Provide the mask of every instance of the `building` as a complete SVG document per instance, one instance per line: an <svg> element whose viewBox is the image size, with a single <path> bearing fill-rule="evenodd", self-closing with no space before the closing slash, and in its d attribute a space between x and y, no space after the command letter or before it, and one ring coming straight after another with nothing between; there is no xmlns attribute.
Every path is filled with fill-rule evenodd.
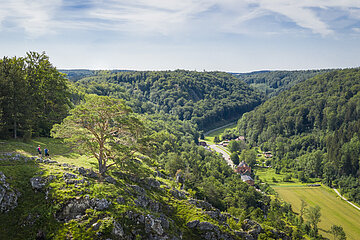
<svg viewBox="0 0 360 240"><path fill-rule="evenodd" d="M254 185L254 181L250 176L246 175L241 175L241 177L242 181L247 183L252 186Z"/></svg>
<svg viewBox="0 0 360 240"><path fill-rule="evenodd" d="M207 146L207 143L203 141L199 142L200 147L201 146L205 146L203 147Z"/></svg>
<svg viewBox="0 0 360 240"><path fill-rule="evenodd" d="M238 173L242 175L246 175L250 176L251 172L251 167L249 167L249 165L244 161L243 161L235 168L235 172Z"/></svg>

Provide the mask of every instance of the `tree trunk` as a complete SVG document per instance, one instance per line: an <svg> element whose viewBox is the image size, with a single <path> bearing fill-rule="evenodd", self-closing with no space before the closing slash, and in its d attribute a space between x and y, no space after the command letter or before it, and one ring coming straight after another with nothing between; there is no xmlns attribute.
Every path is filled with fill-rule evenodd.
<svg viewBox="0 0 360 240"><path fill-rule="evenodd" d="M17 137L17 128L16 125L17 127L16 121L15 119L14 122L14 139L18 138Z"/></svg>

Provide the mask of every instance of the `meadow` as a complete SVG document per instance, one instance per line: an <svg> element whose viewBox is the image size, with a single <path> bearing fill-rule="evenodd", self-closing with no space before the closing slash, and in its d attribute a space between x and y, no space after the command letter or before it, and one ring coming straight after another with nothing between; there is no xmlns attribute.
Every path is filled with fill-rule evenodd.
<svg viewBox="0 0 360 240"><path fill-rule="evenodd" d="M319 224L319 233L326 238L333 239L333 235L329 231L332 225L338 225L342 226L347 236L347 239L352 239L356 240L359 239L360 233L360 211L356 209L338 197L333 189L321 185L321 187L309 187L307 183L302 183L295 178L291 178L290 182L284 182L283 180L286 175L285 173L276 174L274 169L270 168L256 168L255 170L257 175L261 181L268 183L276 192L281 199L291 204L293 209L296 213L300 213L301 204L301 200L303 200L307 203L307 207L318 205L321 207L321 221Z"/></svg>
<svg viewBox="0 0 360 240"><path fill-rule="evenodd" d="M294 211L299 213L301 206L301 200L303 200L310 206L320 205L321 209L321 221L319 224L319 233L328 238L334 239L329 230L333 224L342 226L347 236L347 239L359 239L360 233L360 211L356 209L338 197L332 189L323 186L319 187L295 186L292 184L287 185L276 185L272 188L278 193L280 198L291 204Z"/></svg>

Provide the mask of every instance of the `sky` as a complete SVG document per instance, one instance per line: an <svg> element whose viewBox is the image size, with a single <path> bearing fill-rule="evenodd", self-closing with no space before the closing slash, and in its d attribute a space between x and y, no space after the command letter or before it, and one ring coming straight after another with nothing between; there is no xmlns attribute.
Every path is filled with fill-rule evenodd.
<svg viewBox="0 0 360 240"><path fill-rule="evenodd" d="M45 51L53 65L59 69L116 69L139 70L169 70L182 69L202 71L248 72L262 70L291 70L360 67L360 0L354 0L30 0L0 0L0 56L24 56L29 51L41 52Z"/></svg>

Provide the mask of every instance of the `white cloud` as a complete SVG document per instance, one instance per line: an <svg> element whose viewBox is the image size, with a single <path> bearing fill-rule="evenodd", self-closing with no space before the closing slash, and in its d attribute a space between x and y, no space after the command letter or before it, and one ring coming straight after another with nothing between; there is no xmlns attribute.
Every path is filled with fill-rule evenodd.
<svg viewBox="0 0 360 240"><path fill-rule="evenodd" d="M53 14L57 7L61 5L61 0L54 0L50 1L46 0L34 0L30 1L24 0L15 0L11 1L0 1L0 7L1 21L2 25L6 21L21 28L28 34L33 37L47 33L51 30L51 22Z"/></svg>
<svg viewBox="0 0 360 240"><path fill-rule="evenodd" d="M79 1L57 0L14 0L10 1L0 0L0 27L5 28L7 23L12 23L8 25L23 29L27 34L34 37L51 32L60 32L65 29L78 29L89 30L96 29L112 31L133 32L146 34L152 32L166 35L191 31L200 32L206 29L220 32L245 33L249 31L260 31L253 25L248 30L246 24L251 21L266 16L281 15L303 29L308 29L314 33L326 36L336 33L328 19L322 19L317 13L317 9L324 10L337 8L347 13L349 18L355 23L359 22L360 1L348 0L263 0L245 0L241 1L235 0L97 0ZM280 32L289 27L285 24L281 25L281 19L277 25L279 29L269 29L269 32ZM84 7L75 5L86 5Z"/></svg>

